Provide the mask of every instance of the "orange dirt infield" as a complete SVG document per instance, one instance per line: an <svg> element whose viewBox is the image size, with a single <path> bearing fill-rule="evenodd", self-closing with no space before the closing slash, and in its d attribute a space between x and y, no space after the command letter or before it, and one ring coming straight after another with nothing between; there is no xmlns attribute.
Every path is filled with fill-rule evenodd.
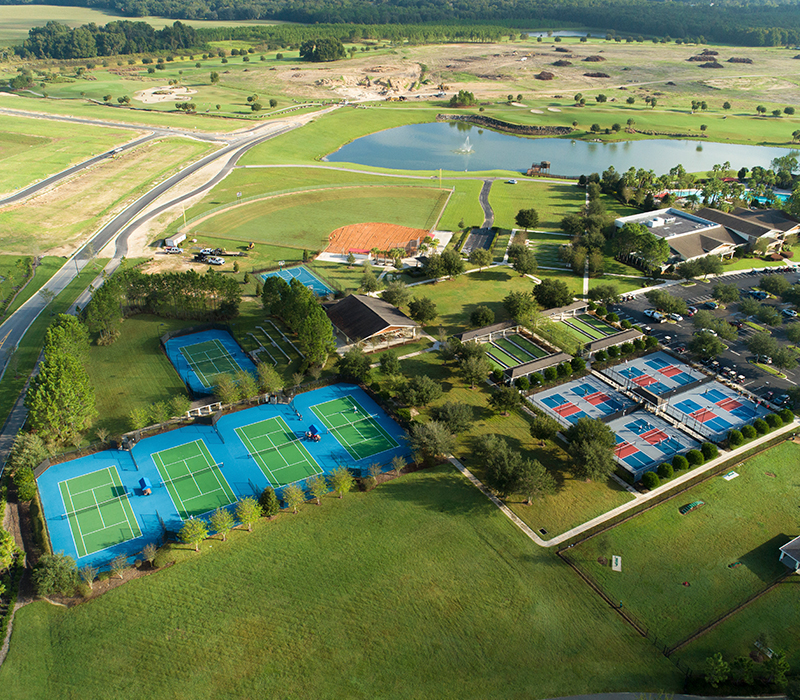
<svg viewBox="0 0 800 700"><path fill-rule="evenodd" d="M326 252L342 254L355 253L366 254L375 247L382 252L396 248L403 248L410 254L416 251L420 242L426 237L430 235L427 230L411 228L393 224L379 223L361 223L342 227L335 230L330 234Z"/></svg>

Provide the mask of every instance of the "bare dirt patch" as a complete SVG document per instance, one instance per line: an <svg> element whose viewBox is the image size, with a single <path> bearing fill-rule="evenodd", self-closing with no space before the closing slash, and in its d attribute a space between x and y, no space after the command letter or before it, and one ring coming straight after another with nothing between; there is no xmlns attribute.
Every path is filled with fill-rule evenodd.
<svg viewBox="0 0 800 700"><path fill-rule="evenodd" d="M385 251L395 248L404 248L407 252L418 249L418 243L425 239L429 234L428 230L411 228L397 225L382 223L365 223L345 226L335 230L330 234L328 247L325 252L345 254L350 252L357 253L366 253L375 248Z"/></svg>
<svg viewBox="0 0 800 700"><path fill-rule="evenodd" d="M151 104L167 102L181 102L191 100L191 95L196 94L197 91L181 86L171 86L167 85L150 88L135 92L132 98L145 104Z"/></svg>

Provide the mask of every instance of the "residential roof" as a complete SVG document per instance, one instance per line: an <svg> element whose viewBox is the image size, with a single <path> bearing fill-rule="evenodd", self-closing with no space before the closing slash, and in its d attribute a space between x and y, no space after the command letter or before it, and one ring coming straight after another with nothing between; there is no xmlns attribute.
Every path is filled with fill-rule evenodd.
<svg viewBox="0 0 800 700"><path fill-rule="evenodd" d="M776 209L758 210L753 210L742 208L735 208L732 213L734 215L783 232L790 230L800 225L794 220L781 211Z"/></svg>
<svg viewBox="0 0 800 700"><path fill-rule="evenodd" d="M747 241L736 233L723 226L719 225L701 232L677 237L669 240L670 248L682 258L686 260L712 253L722 246L736 246L741 245Z"/></svg>
<svg viewBox="0 0 800 700"><path fill-rule="evenodd" d="M703 208L697 212L697 215L721 225L753 237L759 237L770 232L773 228L736 215L709 208Z"/></svg>
<svg viewBox="0 0 800 700"><path fill-rule="evenodd" d="M800 562L800 535L784 545L780 547L780 551L790 557L796 561Z"/></svg>
<svg viewBox="0 0 800 700"><path fill-rule="evenodd" d="M391 327L418 327L418 323L411 319L394 306L378 298L362 295L350 295L339 301L325 306L326 313L334 326L349 338L361 340L369 338Z"/></svg>
<svg viewBox="0 0 800 700"><path fill-rule="evenodd" d="M463 332L454 336L461 341L464 342L493 333L509 329L518 325L517 321L506 321L497 323L487 326L472 330Z"/></svg>

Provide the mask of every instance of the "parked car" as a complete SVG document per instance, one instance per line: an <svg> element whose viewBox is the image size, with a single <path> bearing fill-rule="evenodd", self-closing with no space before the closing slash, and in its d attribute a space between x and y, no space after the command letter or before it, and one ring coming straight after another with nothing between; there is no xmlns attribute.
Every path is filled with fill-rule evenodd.
<svg viewBox="0 0 800 700"><path fill-rule="evenodd" d="M182 249L180 247L174 246L168 246L163 249L164 253L169 254L180 254L182 253Z"/></svg>
<svg viewBox="0 0 800 700"><path fill-rule="evenodd" d="M775 394L774 390L770 390L763 394L763 398L768 401L772 400Z"/></svg>
<svg viewBox="0 0 800 700"><path fill-rule="evenodd" d="M785 406L791 403L791 399L789 395L785 394L779 396L775 399L775 403L780 406Z"/></svg>
<svg viewBox="0 0 800 700"><path fill-rule="evenodd" d="M204 248L200 250L200 254L203 255L212 255L214 252L214 250L210 248Z"/></svg>
<svg viewBox="0 0 800 700"><path fill-rule="evenodd" d="M741 330L744 326L743 322L739 320L728 320L728 322L731 326Z"/></svg>
<svg viewBox="0 0 800 700"><path fill-rule="evenodd" d="M790 309L787 308L782 310L782 313L786 316L792 318L796 318L798 315L797 311Z"/></svg>
<svg viewBox="0 0 800 700"><path fill-rule="evenodd" d="M511 179L507 181L507 184L511 184L513 185L517 184L517 180L515 179Z"/></svg>
<svg viewBox="0 0 800 700"><path fill-rule="evenodd" d="M674 350L679 354L683 354L687 352L687 347L684 345L680 345L674 348Z"/></svg>
<svg viewBox="0 0 800 700"><path fill-rule="evenodd" d="M717 302L713 301L709 301L704 304L705 308L709 309L714 310L719 308L719 304Z"/></svg>
<svg viewBox="0 0 800 700"><path fill-rule="evenodd" d="M225 259L220 257L214 256L206 258L206 262L212 265L221 265L225 264Z"/></svg>
<svg viewBox="0 0 800 700"><path fill-rule="evenodd" d="M680 322L684 320L682 316L680 314L676 313L668 313L668 318L677 322Z"/></svg>
<svg viewBox="0 0 800 700"><path fill-rule="evenodd" d="M764 300L768 298L769 294L762 290L750 290L750 296L755 299L760 300Z"/></svg>
<svg viewBox="0 0 800 700"><path fill-rule="evenodd" d="M697 312L698 311L697 307L693 306L688 306L687 309L686 314L689 318L690 317L694 316Z"/></svg>
<svg viewBox="0 0 800 700"><path fill-rule="evenodd" d="M695 336L703 334L708 334L713 336L716 337L718 336L717 332L712 329L704 328L702 328L694 332Z"/></svg>
<svg viewBox="0 0 800 700"><path fill-rule="evenodd" d="M645 309L643 313L647 317L652 319L657 322L661 323L664 319L663 315L655 309Z"/></svg>

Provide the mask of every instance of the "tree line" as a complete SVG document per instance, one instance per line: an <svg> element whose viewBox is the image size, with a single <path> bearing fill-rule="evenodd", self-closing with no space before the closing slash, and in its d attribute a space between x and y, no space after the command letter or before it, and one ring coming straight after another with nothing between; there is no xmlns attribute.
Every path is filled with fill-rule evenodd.
<svg viewBox="0 0 800 700"><path fill-rule="evenodd" d="M15 52L22 57L73 59L141 53L165 50L171 51L196 47L202 43L194 28L178 21L158 31L145 22L125 21L113 22L99 26L93 23L73 28L55 21L49 21L45 26L30 28L28 37L21 46L15 47Z"/></svg>
<svg viewBox="0 0 800 700"><path fill-rule="evenodd" d="M167 317L211 321L228 320L237 316L241 297L239 283L233 277L211 270L202 275L192 270L181 273L144 274L137 269L128 269L116 273L94 292L92 298L83 311L82 317L91 331L99 335L98 344L110 344L117 338L119 325L123 317L144 313Z"/></svg>

